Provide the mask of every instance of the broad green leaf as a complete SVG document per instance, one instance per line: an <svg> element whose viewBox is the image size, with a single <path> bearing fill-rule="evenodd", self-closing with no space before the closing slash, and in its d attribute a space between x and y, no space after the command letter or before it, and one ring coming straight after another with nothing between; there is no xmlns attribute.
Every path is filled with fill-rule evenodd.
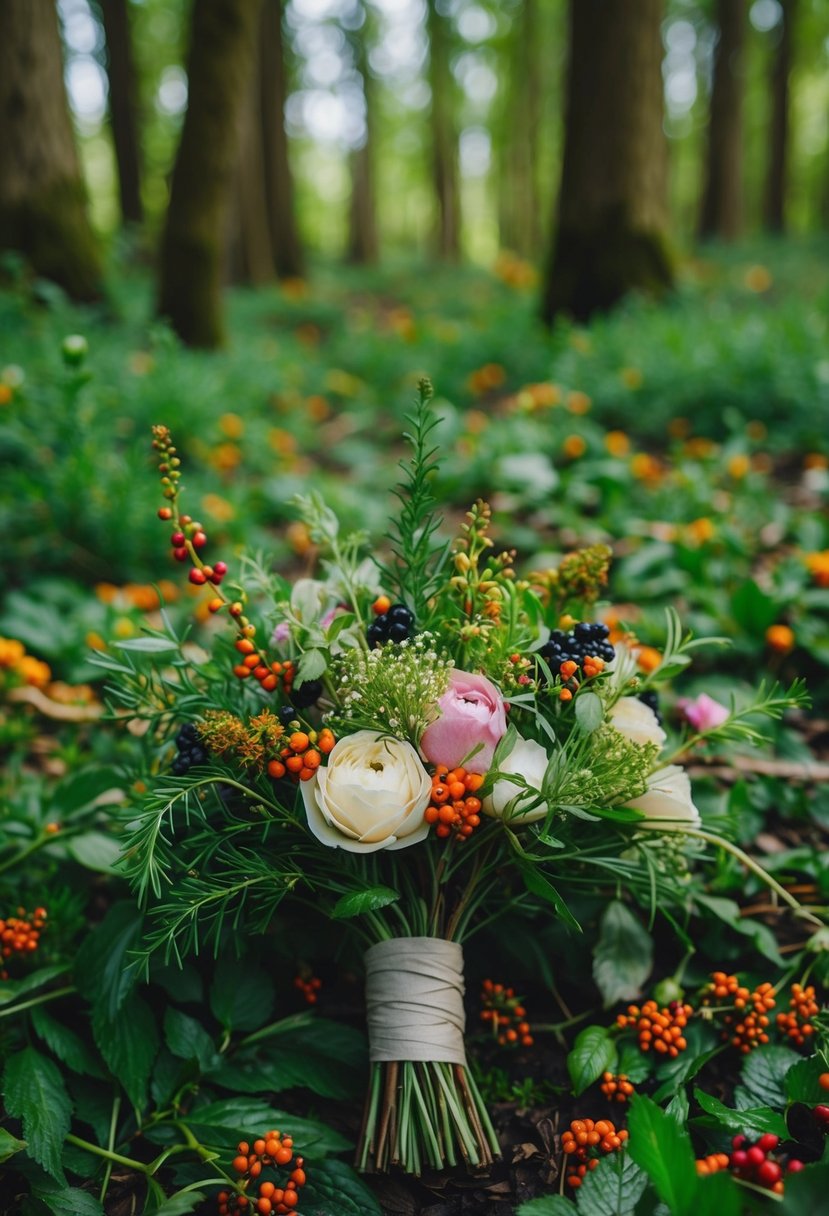
<svg viewBox="0 0 829 1216"><path fill-rule="evenodd" d="M781 1046L771 1045L761 1047L746 1055L742 1070L742 1083L748 1093L758 1105L782 1108L786 1101L786 1077L790 1069L802 1059L794 1050Z"/></svg>
<svg viewBox="0 0 829 1216"><path fill-rule="evenodd" d="M43 1007L34 1007L30 1014L34 1030L58 1058L72 1071L97 1078L103 1078L106 1074L99 1059L87 1041L83 1039L73 1030L60 1023Z"/></svg>
<svg viewBox="0 0 829 1216"><path fill-rule="evenodd" d="M621 901L613 900L608 905L601 919L599 939L594 951L593 964L593 977L603 997L604 1007L608 1008L620 1001L631 1001L639 996L643 984L651 972L653 957L653 943L651 937L634 914Z"/></svg>
<svg viewBox="0 0 829 1216"><path fill-rule="evenodd" d="M266 970L253 960L241 960L226 955L218 961L210 994L210 1007L217 1020L228 1030L253 1030L267 1022L274 1005L275 991L274 981Z"/></svg>
<svg viewBox="0 0 829 1216"><path fill-rule="evenodd" d="M74 968L77 986L92 1003L96 1012L108 1020L114 1018L137 981L139 972L130 965L130 953L139 943L142 927L142 917L132 902L124 901L113 906L99 926L85 939L78 953Z"/></svg>
<svg viewBox="0 0 829 1216"><path fill-rule="evenodd" d="M239 1053L221 1068L211 1073L211 1080L235 1092L261 1093L264 1088L276 1092L295 1087L304 1087L323 1097L354 1099L361 1095L365 1082L367 1059L365 1038L358 1031L327 1019L316 1018L299 1026L288 1023L285 1029L265 1042L260 1042L243 1054Z"/></svg>
<svg viewBox="0 0 829 1216"><path fill-rule="evenodd" d="M12 1004L19 998L44 986L53 979L66 974L69 968L66 964L56 964L40 968L24 978L19 980L8 981L0 983L0 1006Z"/></svg>
<svg viewBox="0 0 829 1216"><path fill-rule="evenodd" d="M778 603L764 592L754 580L748 579L738 586L731 598L731 608L734 618L741 627L752 635L761 637L767 628L776 621L779 610Z"/></svg>
<svg viewBox="0 0 829 1216"><path fill-rule="evenodd" d="M146 1002L140 997L132 996L127 1006L110 1021L97 1008L93 1013L93 1033L98 1047L112 1075L120 1082L134 1106L142 1110L147 1101L147 1087L159 1044L158 1032L154 1016Z"/></svg>
<svg viewBox="0 0 829 1216"><path fill-rule="evenodd" d="M149 981L162 987L170 997L179 1002L187 1003L191 1002L200 1004L203 999L203 983L200 975L194 966L185 963L181 968L172 963L161 965L152 965Z"/></svg>
<svg viewBox="0 0 829 1216"><path fill-rule="evenodd" d="M750 939L759 953L782 969L786 964L779 952L775 938L767 926L750 918L742 918L739 906L735 901L723 897L697 893L694 897L697 904L711 912L722 921L732 930Z"/></svg>
<svg viewBox="0 0 829 1216"><path fill-rule="evenodd" d="M67 851L73 859L86 868L98 872L111 874L115 872L115 864L119 859L121 850L116 838L97 831L90 831L67 839L66 845Z"/></svg>
<svg viewBox="0 0 829 1216"><path fill-rule="evenodd" d="M0 1128L0 1163L7 1161L15 1154L26 1148L26 1141L17 1138L4 1128Z"/></svg>
<svg viewBox="0 0 829 1216"><path fill-rule="evenodd" d="M560 1195L552 1195L533 1199L522 1204L517 1208L515 1216L575 1216L577 1210L576 1206L570 1199Z"/></svg>
<svg viewBox="0 0 829 1216"><path fill-rule="evenodd" d="M303 1118L273 1107L263 1100L236 1097L207 1104L191 1111L186 1121L188 1126L203 1142L233 1145L253 1131L263 1134L272 1127L291 1134L298 1150L312 1158L321 1158L328 1154L346 1150L352 1146L339 1132L316 1120Z"/></svg>
<svg viewBox="0 0 829 1216"><path fill-rule="evenodd" d="M324 652L317 649L311 649L304 653L299 662L294 683L296 687L300 687L304 682L318 679L323 676L327 668L327 660Z"/></svg>
<svg viewBox="0 0 829 1216"><path fill-rule="evenodd" d="M93 1194L88 1191L75 1187L66 1187L60 1190L48 1190L38 1187L33 1187L33 1195L43 1203L56 1216L103 1216L104 1211L100 1203Z"/></svg>
<svg viewBox="0 0 829 1216"><path fill-rule="evenodd" d="M3 1091L6 1109L11 1116L21 1119L29 1156L62 1184L66 1183L60 1159L64 1140L70 1127L71 1103L59 1071L54 1062L31 1047L27 1047L9 1057L3 1076Z"/></svg>
<svg viewBox="0 0 829 1216"><path fill-rule="evenodd" d="M687 1048L672 1059L665 1059L658 1065L656 1075L660 1085L653 1096L657 1103L661 1102L675 1094L679 1088L693 1078L709 1060L723 1050L716 1031L711 1025L694 1018L685 1029Z"/></svg>
<svg viewBox="0 0 829 1216"><path fill-rule="evenodd" d="M747 1210L744 1206L745 1191L728 1171L723 1171L712 1175L698 1177L693 1211L699 1216L744 1216ZM771 1211L777 1211L776 1207Z"/></svg>
<svg viewBox="0 0 829 1216"><path fill-rule="evenodd" d="M577 931L581 931L581 927L567 905L554 886L538 871L529 865L522 865L520 869L521 876L528 891L533 894L552 904L560 918L568 925Z"/></svg>
<svg viewBox="0 0 829 1216"><path fill-rule="evenodd" d="M307 1184L302 1191L302 1216L383 1216L383 1210L374 1194L350 1166L336 1159L328 1159L314 1164L313 1169L309 1167Z"/></svg>
<svg viewBox="0 0 829 1216"><path fill-rule="evenodd" d="M802 1059L788 1070L785 1076L785 1087L787 1100L791 1102L796 1101L807 1103L812 1106L826 1103L827 1092L819 1083L818 1079L826 1070L820 1058L816 1056L806 1059Z"/></svg>
<svg viewBox="0 0 829 1216"><path fill-rule="evenodd" d="M617 1044L618 1057L617 1068L619 1074L623 1074L635 1085L645 1080L650 1074L654 1062L651 1054L642 1052L637 1043L626 1042Z"/></svg>
<svg viewBox="0 0 829 1216"><path fill-rule="evenodd" d="M179 643L175 640L170 638L153 636L143 636L115 642L112 644L120 649L132 652L151 654L157 654L179 650Z"/></svg>
<svg viewBox="0 0 829 1216"><path fill-rule="evenodd" d="M346 893L338 899L331 912L331 916L336 919L344 919L353 917L369 911L377 910L387 906L399 900L399 894L389 887L378 885L359 891Z"/></svg>
<svg viewBox="0 0 829 1216"><path fill-rule="evenodd" d="M202 1072L207 1071L217 1057L216 1047L211 1037L203 1027L199 1021L174 1008L167 1008L164 1017L164 1035L168 1048L174 1056L186 1060L196 1060Z"/></svg>
<svg viewBox="0 0 829 1216"><path fill-rule="evenodd" d="M152 1216L185 1216L205 1201L206 1196L203 1192L195 1191L180 1192L170 1197L157 1208L153 1210Z"/></svg>
<svg viewBox="0 0 829 1216"><path fill-rule="evenodd" d="M626 1151L612 1153L599 1161L598 1166L586 1175L577 1193L577 1207L581 1216L631 1216L647 1184L647 1177Z"/></svg>
<svg viewBox="0 0 829 1216"><path fill-rule="evenodd" d="M770 1132L784 1139L788 1136L787 1127L782 1115L766 1107L743 1110L731 1110L715 1097L695 1088L694 1095L700 1106L709 1114L715 1117L717 1121L724 1129L733 1134L754 1132L765 1133Z"/></svg>
<svg viewBox="0 0 829 1216"><path fill-rule="evenodd" d="M123 785L123 774L113 767L105 766L82 769L59 783L52 792L49 802L50 815L65 820L75 813L90 807L104 794L114 789L120 789Z"/></svg>
<svg viewBox="0 0 829 1216"><path fill-rule="evenodd" d="M689 1216L695 1210L694 1199L697 1178L694 1155L689 1136L673 1119L650 1099L639 1095L634 1095L631 1100L628 1127L630 1137L627 1150L632 1158L647 1174L662 1201L667 1205L673 1216Z"/></svg>
<svg viewBox="0 0 829 1216"><path fill-rule="evenodd" d="M578 1096L601 1076L607 1070L615 1072L617 1065L617 1051L615 1043L606 1027L590 1026L585 1028L578 1034L573 1048L568 1055L567 1064L575 1095Z"/></svg>
<svg viewBox="0 0 829 1216"><path fill-rule="evenodd" d="M601 725L604 718L604 710L602 701L596 693L591 691L579 692L575 699L575 715L578 726L584 733L592 733Z"/></svg>
<svg viewBox="0 0 829 1216"><path fill-rule="evenodd" d="M802 1172L786 1176L783 1202L774 1209L781 1216L819 1216L826 1211L827 1195L829 1191L829 1164L821 1162L806 1167Z"/></svg>
<svg viewBox="0 0 829 1216"><path fill-rule="evenodd" d="M690 1107L687 1095L685 1089L678 1089L666 1108L666 1113L668 1113L680 1127L685 1127L688 1121Z"/></svg>

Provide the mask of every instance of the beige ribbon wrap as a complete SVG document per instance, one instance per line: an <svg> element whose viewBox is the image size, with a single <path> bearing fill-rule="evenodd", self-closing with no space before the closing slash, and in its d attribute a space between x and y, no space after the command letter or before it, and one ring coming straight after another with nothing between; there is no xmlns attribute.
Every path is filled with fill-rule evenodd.
<svg viewBox="0 0 829 1216"><path fill-rule="evenodd" d="M465 1065L464 1033L465 1029L463 963L463 951L458 943L430 937L411 937L385 940L369 948L365 955L367 1018L371 1061L434 1061Z"/></svg>

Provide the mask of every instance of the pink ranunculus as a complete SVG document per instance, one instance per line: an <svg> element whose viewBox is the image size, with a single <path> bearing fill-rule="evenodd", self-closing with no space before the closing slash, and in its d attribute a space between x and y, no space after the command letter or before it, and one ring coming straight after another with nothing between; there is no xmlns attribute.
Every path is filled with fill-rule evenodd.
<svg viewBox="0 0 829 1216"><path fill-rule="evenodd" d="M678 707L683 715L697 733L705 733L712 730L723 723L730 715L730 710L720 703L703 692L693 700L685 698L678 700Z"/></svg>
<svg viewBox="0 0 829 1216"><path fill-rule="evenodd" d="M425 729L420 742L422 753L428 761L434 764L445 764L451 769L465 762L469 772L484 773L490 768L496 745L506 732L506 716L503 698L499 690L484 676L457 670L450 672L449 686L438 702L440 716ZM474 756L469 756L477 746Z"/></svg>

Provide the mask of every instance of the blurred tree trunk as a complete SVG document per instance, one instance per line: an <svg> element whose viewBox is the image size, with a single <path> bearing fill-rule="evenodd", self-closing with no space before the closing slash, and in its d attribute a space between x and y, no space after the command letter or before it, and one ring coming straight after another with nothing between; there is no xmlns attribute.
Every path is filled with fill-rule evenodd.
<svg viewBox="0 0 829 1216"><path fill-rule="evenodd" d="M283 23L283 6L281 0L264 0L261 30L261 125L264 153L265 194L273 259L279 278L300 277L304 270L304 258L296 221L294 184L289 160L288 141L284 119L285 104L287 93L287 77Z"/></svg>
<svg viewBox="0 0 829 1216"><path fill-rule="evenodd" d="M429 81L431 92L431 122L433 179L438 208L437 248L440 257L450 261L458 259L460 252L460 198L458 174L458 149L453 100L453 83L450 61L450 44L447 20L439 11L435 0L427 0L427 25L429 41Z"/></svg>
<svg viewBox="0 0 829 1216"><path fill-rule="evenodd" d="M265 158L261 102L263 55L260 51L246 89L246 98L239 117L238 156L230 214L227 272L231 282L258 286L271 281L276 277L270 221L267 204Z"/></svg>
<svg viewBox="0 0 829 1216"><path fill-rule="evenodd" d="M245 104L252 61L254 38L261 0L194 0L188 61L188 104L171 182L171 193L162 242L158 313L169 318L178 335L191 346L215 347L225 339L221 287L225 235L234 174L238 156L237 140L241 108Z"/></svg>
<svg viewBox="0 0 829 1216"><path fill-rule="evenodd" d="M700 216L699 233L702 238L715 237L731 241L740 235L743 220L742 203L742 146L743 54L745 38L746 10L745 0L716 0L716 14L719 33L715 54L708 134L706 180Z"/></svg>
<svg viewBox="0 0 829 1216"><path fill-rule="evenodd" d="M540 122L540 97L541 91L537 0L522 0L519 12L515 17L510 49L508 97L505 128L501 142L503 170L499 177L500 196L499 221L501 245L524 256L532 256L538 253L541 243L540 203L537 170L539 159L538 137Z"/></svg>
<svg viewBox="0 0 829 1216"><path fill-rule="evenodd" d="M0 7L0 248L20 251L39 275L57 281L75 300L95 299L101 292L101 269L99 254L86 211L86 196L65 92L58 20L54 0L2 0Z"/></svg>
<svg viewBox="0 0 829 1216"><path fill-rule="evenodd" d="M570 0L570 38L564 156L555 239L547 274L541 312L548 324L561 311L585 321L595 311L610 308L631 289L663 290L672 283L672 267L667 244L667 156L662 121L662 83L661 0Z"/></svg>
<svg viewBox="0 0 829 1216"><path fill-rule="evenodd" d="M139 142L137 125L136 84L127 0L99 0L106 40L110 116L117 167L122 218L125 222L139 224L144 219L140 189L141 177Z"/></svg>
<svg viewBox="0 0 829 1216"><path fill-rule="evenodd" d="M793 28L796 11L796 0L781 0L782 15L771 75L771 115L770 156L766 186L765 205L765 226L769 231L783 233L785 229L785 208L787 189L789 129L789 84L793 55Z"/></svg>
<svg viewBox="0 0 829 1216"><path fill-rule="evenodd" d="M361 78L365 108L365 141L351 153L351 169L352 189L350 207L349 242L348 256L350 261L357 264L368 264L378 261L379 247L375 189L374 162L374 89L367 57L368 11L363 3L364 22L352 37L354 65Z"/></svg>

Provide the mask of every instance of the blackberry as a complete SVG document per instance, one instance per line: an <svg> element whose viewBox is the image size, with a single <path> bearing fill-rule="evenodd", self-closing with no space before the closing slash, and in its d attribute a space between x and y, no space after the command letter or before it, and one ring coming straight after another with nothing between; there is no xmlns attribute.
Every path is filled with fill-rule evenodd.
<svg viewBox="0 0 829 1216"><path fill-rule="evenodd" d="M586 657L601 658L607 665L614 660L615 654L614 647L608 642L609 628L600 622L578 622L569 633L559 629L551 630L548 641L537 651L556 675L561 664L566 661L573 661L580 669Z"/></svg>
<svg viewBox="0 0 829 1216"><path fill-rule="evenodd" d="M178 753L171 765L171 772L176 776L184 776L191 767L207 763L209 753L201 743L197 728L194 723L184 723L175 736Z"/></svg>
<svg viewBox="0 0 829 1216"><path fill-rule="evenodd" d="M323 690L323 686L321 680L309 680L293 688L292 695L294 706L301 709L310 707L318 700L321 695Z"/></svg>
<svg viewBox="0 0 829 1216"><path fill-rule="evenodd" d="M639 700L651 709L655 714L658 724L661 725L663 721L659 705L659 696L657 692L649 690L637 694Z"/></svg>
<svg viewBox="0 0 829 1216"><path fill-rule="evenodd" d="M402 603L392 604L386 612L376 617L367 630L367 638L369 645L373 647L389 642L400 643L411 636L414 624L414 615L408 607Z"/></svg>
<svg viewBox="0 0 829 1216"><path fill-rule="evenodd" d="M295 705L287 704L279 708L278 713L279 720L283 726L287 727L296 719L297 715Z"/></svg>

